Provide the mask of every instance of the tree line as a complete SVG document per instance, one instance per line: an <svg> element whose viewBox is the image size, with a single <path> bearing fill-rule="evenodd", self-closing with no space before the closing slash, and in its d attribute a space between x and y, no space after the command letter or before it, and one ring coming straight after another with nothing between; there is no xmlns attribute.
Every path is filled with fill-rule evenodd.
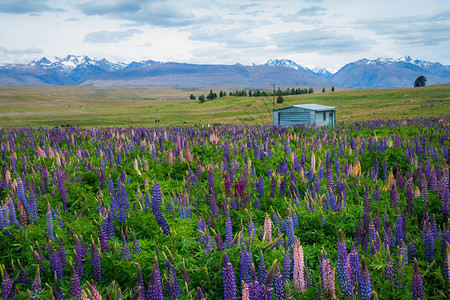
<svg viewBox="0 0 450 300"><path fill-rule="evenodd" d="M230 91L228 92L220 90L218 94L211 89L208 95L199 95L198 100L202 103L208 100L212 100L223 97L227 96L242 97L262 97L273 96L273 92L265 90L256 90L246 89ZM293 95L307 94L314 93L314 91L312 87L308 88L286 88L286 90L279 89L274 93L277 97L277 102L282 103L283 101L282 96ZM196 100L196 98L192 93L189 98L192 100Z"/></svg>

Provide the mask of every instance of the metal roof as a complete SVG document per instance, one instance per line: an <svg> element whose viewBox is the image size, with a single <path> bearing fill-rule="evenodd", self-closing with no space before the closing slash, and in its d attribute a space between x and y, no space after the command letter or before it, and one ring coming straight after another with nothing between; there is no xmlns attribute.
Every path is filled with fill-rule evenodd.
<svg viewBox="0 0 450 300"><path fill-rule="evenodd" d="M337 108L329 106L327 106L316 104L303 104L301 105L294 105L282 108L276 109L274 111L282 110L294 107L296 108L300 108L309 110L320 111L324 111L337 110Z"/></svg>

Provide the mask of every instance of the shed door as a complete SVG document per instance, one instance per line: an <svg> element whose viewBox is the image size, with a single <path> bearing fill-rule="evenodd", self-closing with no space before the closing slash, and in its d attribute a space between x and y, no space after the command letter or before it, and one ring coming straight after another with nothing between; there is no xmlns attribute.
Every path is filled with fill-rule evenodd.
<svg viewBox="0 0 450 300"><path fill-rule="evenodd" d="M310 125L310 113L308 112L281 112L279 116L279 125L284 126L292 126L298 124L303 124Z"/></svg>

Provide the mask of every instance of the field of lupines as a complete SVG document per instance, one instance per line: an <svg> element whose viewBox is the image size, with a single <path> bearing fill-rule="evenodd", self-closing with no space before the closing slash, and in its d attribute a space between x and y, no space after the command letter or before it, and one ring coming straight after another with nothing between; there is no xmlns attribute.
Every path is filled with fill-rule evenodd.
<svg viewBox="0 0 450 300"><path fill-rule="evenodd" d="M0 256L3 299L320 299L445 299L449 297L450 251L449 194L450 118L339 124L333 128L246 126L151 128L104 128L0 129L1 172L0 183Z"/></svg>

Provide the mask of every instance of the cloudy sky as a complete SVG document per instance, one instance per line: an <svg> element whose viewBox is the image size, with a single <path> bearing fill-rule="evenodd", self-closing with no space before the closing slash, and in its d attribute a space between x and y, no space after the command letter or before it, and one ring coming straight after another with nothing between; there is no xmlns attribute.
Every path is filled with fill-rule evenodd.
<svg viewBox="0 0 450 300"><path fill-rule="evenodd" d="M307 67L325 67L334 72L347 63L363 58L391 57L396 58L407 55L450 65L450 0L370 0L275 0L269 1L235 0L98 0L94 1L80 0L0 0L0 62L22 63L43 57L65 56L71 54L128 62L147 59L193 63L248 64L261 64L272 58L285 58Z"/></svg>

